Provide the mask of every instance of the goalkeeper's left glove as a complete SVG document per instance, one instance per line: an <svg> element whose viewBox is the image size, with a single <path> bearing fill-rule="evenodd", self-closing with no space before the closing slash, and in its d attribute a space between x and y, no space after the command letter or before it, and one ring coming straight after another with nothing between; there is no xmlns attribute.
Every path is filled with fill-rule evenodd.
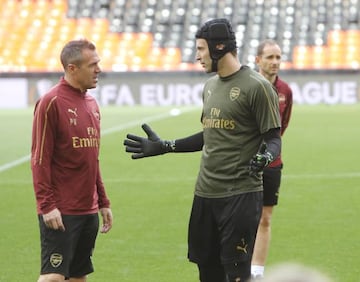
<svg viewBox="0 0 360 282"><path fill-rule="evenodd" d="M274 159L271 153L267 151L266 150L266 145L267 144L263 143L258 153L251 159L250 164L249 171L250 169L250 175L254 175L254 174L258 173L264 169L264 167L268 166Z"/></svg>
<svg viewBox="0 0 360 282"><path fill-rule="evenodd" d="M147 134L147 138L131 134L127 134L127 139L125 139L123 144L126 146L126 152L132 153L132 159L138 159L146 157L154 156L176 151L175 150L175 141L169 141L160 139L160 138L147 124L143 124L142 127L146 134Z"/></svg>

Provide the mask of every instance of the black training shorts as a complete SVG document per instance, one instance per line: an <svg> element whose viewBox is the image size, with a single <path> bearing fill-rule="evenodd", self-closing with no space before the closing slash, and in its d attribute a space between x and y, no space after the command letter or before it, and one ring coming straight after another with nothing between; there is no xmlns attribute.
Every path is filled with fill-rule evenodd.
<svg viewBox="0 0 360 282"><path fill-rule="evenodd" d="M263 174L263 190L264 188L263 205L266 206L274 206L278 204L278 200L280 187L281 177L282 166L277 166L279 167L268 167L264 169Z"/></svg>
<svg viewBox="0 0 360 282"><path fill-rule="evenodd" d="M257 230L262 210L262 192L253 192L222 198L205 198L197 196L194 197L191 215L189 224L188 241L188 259L196 264L207 265L221 264L225 265L230 263L251 261L252 254Z"/></svg>
<svg viewBox="0 0 360 282"><path fill-rule="evenodd" d="M65 227L65 232L62 231L50 229L45 226L42 215L39 215L40 234L41 242L41 274L56 273L64 275L66 277L81 277L94 271L91 259L99 227L99 219L98 214L92 214L88 215L62 215L63 223Z"/></svg>

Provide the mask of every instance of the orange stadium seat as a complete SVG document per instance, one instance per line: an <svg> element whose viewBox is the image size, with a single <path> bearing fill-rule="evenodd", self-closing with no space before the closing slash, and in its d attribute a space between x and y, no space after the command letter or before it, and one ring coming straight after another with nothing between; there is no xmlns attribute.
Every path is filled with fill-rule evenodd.
<svg viewBox="0 0 360 282"><path fill-rule="evenodd" d="M295 46L293 52L293 67L296 69L311 69L312 67L312 48L309 46Z"/></svg>
<svg viewBox="0 0 360 282"><path fill-rule="evenodd" d="M347 32L346 30L345 49L345 59L346 65L350 68L356 69L360 68L360 54L359 50L360 42L360 30L348 30Z"/></svg>
<svg viewBox="0 0 360 282"><path fill-rule="evenodd" d="M59 14L64 15L65 15L66 12L68 7L67 4L68 1L60 0L52 0L52 10L54 10L58 12Z"/></svg>
<svg viewBox="0 0 360 282"><path fill-rule="evenodd" d="M76 25L77 23L75 19L65 19L62 24L57 27L57 32L56 39L61 42L64 43L75 38Z"/></svg>
<svg viewBox="0 0 360 282"><path fill-rule="evenodd" d="M111 71L116 60L119 44L121 40L120 35L117 33L108 33L106 36L104 43L102 47L103 48L98 48L98 52L101 59L100 64L101 67L103 71Z"/></svg>
<svg viewBox="0 0 360 282"><path fill-rule="evenodd" d="M161 63L164 51L163 48L159 47L152 47L146 59L146 64L144 68L146 70L159 70L161 67Z"/></svg>
<svg viewBox="0 0 360 282"><path fill-rule="evenodd" d="M162 67L165 69L174 69L178 68L181 62L181 50L178 48L175 47L165 48L162 60Z"/></svg>
<svg viewBox="0 0 360 282"><path fill-rule="evenodd" d="M89 38L91 38L93 26L93 20L90 18L78 18L76 22L76 26L75 30L74 39Z"/></svg>
<svg viewBox="0 0 360 282"><path fill-rule="evenodd" d="M97 1L38 0L2 0L0 7L0 71L51 71L62 70L58 62L59 53L62 47L67 41L78 38L87 38L96 44L104 71L121 70L201 70L200 65L193 62L194 54L194 29L207 14L207 10L197 15L189 18L170 11L179 11L178 7L192 11L200 4L192 1L176 0L170 1L165 5L161 1L156 5L151 1L136 1L142 4L126 5L124 1L111 0ZM300 27L297 22L285 23L288 17L278 18L275 23L280 27L286 25L286 33L272 35L278 38L286 61L282 65L282 69L360 69L360 53L357 49L360 45L360 31L357 22L356 4L338 0L338 14L334 17L324 15L311 21L305 36L294 36ZM236 32L241 32L243 36L259 40L250 29L256 24L263 32L256 35L263 37L277 31L273 18L260 14L262 10L272 5L265 1L260 1L256 6L260 8L254 12L254 16L243 21L243 12L254 8L254 4L240 10L236 0L224 1L224 6L233 7L233 13L228 18L242 27ZM253 61L242 44L239 48L239 59L246 64L253 65ZM286 1L277 8L285 14L293 8L294 4ZM302 10L302 17L311 19L311 8ZM222 16L223 9L215 9L211 12L214 17ZM325 33L318 26L326 17L325 30L333 28ZM157 10L169 11L168 16L159 12ZM261 19L256 23L253 19ZM273 31L268 28L271 24Z"/></svg>
<svg viewBox="0 0 360 282"><path fill-rule="evenodd" d="M106 38L106 36L109 31L109 22L107 19L101 18L97 18L99 19L93 19L92 29L90 37L88 39L92 41L97 47L97 49L101 49L103 45Z"/></svg>
<svg viewBox="0 0 360 282"><path fill-rule="evenodd" d="M331 69L341 69L346 67L345 58L345 49L343 44L339 44L337 45L329 45L328 48L328 62L327 67Z"/></svg>
<svg viewBox="0 0 360 282"><path fill-rule="evenodd" d="M315 69L321 69L326 68L327 64L327 47L325 46L320 45L318 46L313 46L312 49L312 67Z"/></svg>
<svg viewBox="0 0 360 282"><path fill-rule="evenodd" d="M346 36L346 32L343 30L330 30L327 35L327 44L328 46L339 45L344 44Z"/></svg>
<svg viewBox="0 0 360 282"><path fill-rule="evenodd" d="M328 58L328 62L327 67L331 69L343 68L346 67L345 60L345 48L344 48L346 36L346 32L343 30L332 30L330 31L329 31L327 36Z"/></svg>
<svg viewBox="0 0 360 282"><path fill-rule="evenodd" d="M137 33L133 39L133 40L131 43L133 50L134 48L135 55L145 59L148 55L153 43L153 37L151 33L147 33L141 32L143 33Z"/></svg>

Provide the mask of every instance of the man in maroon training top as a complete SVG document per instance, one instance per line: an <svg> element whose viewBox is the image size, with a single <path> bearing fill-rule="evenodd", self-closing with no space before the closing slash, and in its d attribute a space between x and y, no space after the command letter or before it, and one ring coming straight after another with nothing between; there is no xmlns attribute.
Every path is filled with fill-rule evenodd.
<svg viewBox="0 0 360 282"><path fill-rule="evenodd" d="M263 187L264 191L263 198L263 210L259 225L253 254L251 271L253 277L263 277L265 263L268 253L271 235L271 219L274 205L277 205L281 178L281 172L283 164L280 154L269 166L264 168L263 177ZM291 114L293 102L292 92L288 84L283 81L279 78L278 73L281 61L281 50L278 44L272 40L265 40L260 43L257 50L256 63L261 74L274 85L277 90L279 99L279 108L281 119L281 134L282 136L288 126Z"/></svg>
<svg viewBox="0 0 360 282"><path fill-rule="evenodd" d="M63 281L68 278L72 281L86 281L86 275L94 271L91 258L99 228L99 221L98 212L100 211L103 221L100 232L105 233L112 228L112 214L109 200L106 195L99 168L100 124L100 114L98 106L94 98L87 93L87 89L96 87L100 70L98 57L95 46L87 40L75 40L65 44L60 57L65 74L53 88L37 102L34 113L31 155L31 164L40 230L41 246L41 270L38 282L53 281Z"/></svg>

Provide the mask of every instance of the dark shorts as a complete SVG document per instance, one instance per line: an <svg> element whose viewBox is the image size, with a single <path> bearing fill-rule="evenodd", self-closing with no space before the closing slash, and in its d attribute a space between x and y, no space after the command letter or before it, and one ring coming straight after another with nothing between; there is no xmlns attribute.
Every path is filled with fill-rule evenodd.
<svg viewBox="0 0 360 282"><path fill-rule="evenodd" d="M64 275L66 278L71 277L81 277L94 271L91 259L99 226L99 219L98 214L92 214L88 215L62 215L62 219L66 230L64 232L47 228L43 221L42 215L39 215L40 234L41 244L41 274L56 273Z"/></svg>
<svg viewBox="0 0 360 282"><path fill-rule="evenodd" d="M240 262L248 262L250 267L251 260L258 224L260 219L262 208L262 192L254 192L223 198L204 198L195 196L193 202L192 210L190 218L188 236L188 256L189 260L197 264L206 265L222 264L223 265Z"/></svg>
<svg viewBox="0 0 360 282"><path fill-rule="evenodd" d="M280 167L266 168L264 169L263 174L263 190L264 188L263 205L266 206L274 206L278 204L278 200L280 187L281 177L282 166L278 166Z"/></svg>

